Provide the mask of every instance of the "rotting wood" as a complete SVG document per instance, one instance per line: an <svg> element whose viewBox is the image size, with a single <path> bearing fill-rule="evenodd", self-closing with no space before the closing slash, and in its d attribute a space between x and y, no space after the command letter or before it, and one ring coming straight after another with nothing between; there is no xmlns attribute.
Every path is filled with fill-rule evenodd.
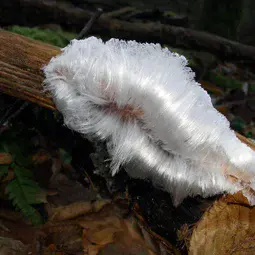
<svg viewBox="0 0 255 255"><path fill-rule="evenodd" d="M39 42L20 35L5 31L6 30L0 30L0 92L28 101L32 102L52 110L57 110L51 97L47 92L43 91L43 86L42 86L44 78L42 69L50 60L53 57L61 53L60 49L54 46ZM237 133L237 137L243 142L255 150L255 144L245 137Z"/></svg>

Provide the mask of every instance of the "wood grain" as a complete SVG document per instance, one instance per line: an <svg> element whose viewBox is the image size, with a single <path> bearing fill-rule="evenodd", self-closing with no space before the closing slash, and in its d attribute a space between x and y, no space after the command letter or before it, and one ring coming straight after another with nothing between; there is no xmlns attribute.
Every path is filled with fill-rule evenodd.
<svg viewBox="0 0 255 255"><path fill-rule="evenodd" d="M247 202L244 197L240 199L240 193L234 195L230 195L226 198L215 202L211 208L205 212L201 220L196 225L193 231L192 236L190 241L189 254L193 255L216 254L228 255L232 254L249 255L255 254L255 207L251 207L247 205ZM236 195L237 199L236 202L233 202Z"/></svg>
<svg viewBox="0 0 255 255"><path fill-rule="evenodd" d="M39 42L19 35L2 30L0 30L0 92L35 103L53 110L55 107L50 95L44 92L42 85L44 79L42 69L49 61L54 56L60 53L60 49L56 47Z"/></svg>

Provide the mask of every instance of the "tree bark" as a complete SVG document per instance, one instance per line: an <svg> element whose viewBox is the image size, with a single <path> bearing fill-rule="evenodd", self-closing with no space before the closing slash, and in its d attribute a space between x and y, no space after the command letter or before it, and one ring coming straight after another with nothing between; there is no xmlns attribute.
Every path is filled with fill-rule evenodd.
<svg viewBox="0 0 255 255"><path fill-rule="evenodd" d="M113 37L131 40L136 40L146 42L155 42L175 47L179 47L207 51L217 55L220 59L227 60L242 60L255 61L255 47L246 45L211 34L186 28L160 24L152 22L150 23L135 23L114 19L110 19L102 15L92 27L90 32L108 38ZM60 2L45 0L13 0L11 5L8 0L0 0L0 25L12 25L13 23L21 25L31 25L36 26L48 23L57 23L67 29L79 31L83 28L85 24L90 18L92 14L89 12ZM12 7L18 5L19 11Z"/></svg>
<svg viewBox="0 0 255 255"><path fill-rule="evenodd" d="M60 53L60 50L56 47L49 45L12 33L0 29L0 92L38 104L42 106L53 110L55 107L50 95L44 92L42 85L44 79L42 69L43 66L47 64L52 57Z"/></svg>

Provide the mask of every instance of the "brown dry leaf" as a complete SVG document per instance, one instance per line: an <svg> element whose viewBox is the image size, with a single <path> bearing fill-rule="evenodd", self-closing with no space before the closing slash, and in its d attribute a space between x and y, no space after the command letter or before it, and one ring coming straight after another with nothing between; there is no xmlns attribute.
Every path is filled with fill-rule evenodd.
<svg viewBox="0 0 255 255"><path fill-rule="evenodd" d="M216 94L214 95L218 95L220 96L224 95L224 91L217 86L209 82L205 81L201 80L203 81L200 81L201 86L206 90L212 92Z"/></svg>
<svg viewBox="0 0 255 255"><path fill-rule="evenodd" d="M76 202L66 206L61 206L56 208L48 206L47 209L49 216L49 220L52 221L61 221L70 220L76 218L85 214L89 212L96 212L100 210L103 206L110 203L112 201L108 200L98 200L100 201L90 202Z"/></svg>
<svg viewBox="0 0 255 255"><path fill-rule="evenodd" d="M12 238L0 237L0 254L5 255L24 255L28 254L28 247L21 242L22 241L11 239Z"/></svg>
<svg viewBox="0 0 255 255"><path fill-rule="evenodd" d="M12 160L12 155L8 153L0 152L0 165L6 165L11 164L13 159Z"/></svg>
<svg viewBox="0 0 255 255"><path fill-rule="evenodd" d="M248 146L253 150L255 151L255 143L249 139L244 136L243 136L240 134L236 132L235 133L236 135L239 140L244 143Z"/></svg>
<svg viewBox="0 0 255 255"><path fill-rule="evenodd" d="M57 191L57 195L50 198L49 197L49 202L50 204L54 204L56 207L61 206L65 206L69 205L73 203L84 201L96 201L99 194L94 190L90 188L87 188L79 182L72 180L65 175L61 173L58 174L54 175L54 178L51 178L49 187Z"/></svg>
<svg viewBox="0 0 255 255"><path fill-rule="evenodd" d="M36 152L32 157L33 162L36 164L41 164L46 161L50 159L51 159L51 155L47 152L43 150L39 150L41 151Z"/></svg>
<svg viewBox="0 0 255 255"><path fill-rule="evenodd" d="M239 192L238 192L232 195L230 194L228 194L224 196L222 196L220 200L228 204L237 204L246 206L250 206L250 204L248 200L243 194L241 191Z"/></svg>
<svg viewBox="0 0 255 255"><path fill-rule="evenodd" d="M12 239L21 241L23 244L27 245L31 244L34 240L35 236L39 233L36 228L33 227L23 222L22 221L21 223L22 219L16 222L11 221L13 220L8 220L1 218L1 224L0 233L0 237L4 237ZM17 218L15 217L9 217L12 218L15 220L17 220Z"/></svg>
<svg viewBox="0 0 255 255"><path fill-rule="evenodd" d="M229 196L215 202L213 206L204 214L194 230L191 238L189 250L191 255L214 254L228 255L235 254L250 255L255 254L255 207L251 207L244 205L246 203L239 193L233 197ZM236 202L243 202L239 204Z"/></svg>
<svg viewBox="0 0 255 255"><path fill-rule="evenodd" d="M56 254L53 252L59 252L62 254L77 254L82 251L82 228L76 224L72 222L61 222L57 223L49 223L41 227L46 236L44 246L44 255Z"/></svg>
<svg viewBox="0 0 255 255"><path fill-rule="evenodd" d="M23 222L24 220L24 216L21 212L5 209L4 208L0 210L0 217L2 221L4 219L12 221L13 222Z"/></svg>
<svg viewBox="0 0 255 255"><path fill-rule="evenodd" d="M107 255L127 254L131 255L133 254L153 255L160 254L160 249L149 234L141 227L133 217L127 219L123 219L123 210L113 204L108 204L96 213L91 213L83 217L78 220L79 224L84 228L83 233L83 245L85 254L92 255L102 254Z"/></svg>
<svg viewBox="0 0 255 255"><path fill-rule="evenodd" d="M218 105L220 106L216 106L216 109L225 116L227 117L229 113L229 107L228 107L224 105Z"/></svg>

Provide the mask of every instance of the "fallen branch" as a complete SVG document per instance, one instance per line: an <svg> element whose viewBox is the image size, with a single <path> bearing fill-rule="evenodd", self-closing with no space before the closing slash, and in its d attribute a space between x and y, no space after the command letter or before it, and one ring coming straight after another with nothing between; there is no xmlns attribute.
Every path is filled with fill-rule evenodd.
<svg viewBox="0 0 255 255"><path fill-rule="evenodd" d="M77 37L77 39L81 39L85 38L85 37L90 29L92 28L92 26L101 15L103 11L101 8L98 8L97 10L91 18L86 24L82 30Z"/></svg>
<svg viewBox="0 0 255 255"><path fill-rule="evenodd" d="M242 60L255 61L255 47L246 45L236 42L211 34L186 28L160 24L156 23L135 23L108 18L102 15L90 30L92 34L100 34L101 36L112 37L150 42L157 42L176 47L181 47L191 49L196 49L210 52L225 60ZM57 23L68 29L74 29L79 32L91 17L93 13L60 2L45 0L14 0L10 6L9 0L2 0L0 3L0 25L10 25L14 23L21 25L41 25L47 23ZM18 11L13 7L17 1Z"/></svg>
<svg viewBox="0 0 255 255"><path fill-rule="evenodd" d="M255 47L246 45L236 42L211 34L186 28L152 23L134 23L112 19L108 19L101 17L90 32L98 34L106 35L110 37L117 37L129 40L131 39L135 39L139 41L158 42L172 46L177 47L206 51L217 55L220 59L227 60L246 60L255 61Z"/></svg>

